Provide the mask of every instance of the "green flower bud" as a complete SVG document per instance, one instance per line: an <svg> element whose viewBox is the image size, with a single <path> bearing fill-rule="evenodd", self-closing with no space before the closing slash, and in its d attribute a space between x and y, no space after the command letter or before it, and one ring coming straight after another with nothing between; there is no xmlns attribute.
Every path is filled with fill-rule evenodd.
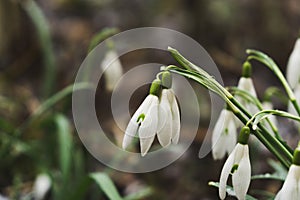
<svg viewBox="0 0 300 200"><path fill-rule="evenodd" d="M172 83L172 77L170 72L166 71L165 70L162 74L162 86L169 89L170 87L171 89Z"/></svg>
<svg viewBox="0 0 300 200"><path fill-rule="evenodd" d="M238 143L245 145L249 142L248 141L250 134L250 128L247 126L245 126L241 129L240 134L238 139Z"/></svg>
<svg viewBox="0 0 300 200"><path fill-rule="evenodd" d="M252 73L252 66L250 62L246 61L245 63L244 61L243 67L242 76L246 78L247 78L251 77Z"/></svg>
<svg viewBox="0 0 300 200"><path fill-rule="evenodd" d="M161 81L158 79L156 79L152 82L149 93L153 95L159 96L161 92Z"/></svg>

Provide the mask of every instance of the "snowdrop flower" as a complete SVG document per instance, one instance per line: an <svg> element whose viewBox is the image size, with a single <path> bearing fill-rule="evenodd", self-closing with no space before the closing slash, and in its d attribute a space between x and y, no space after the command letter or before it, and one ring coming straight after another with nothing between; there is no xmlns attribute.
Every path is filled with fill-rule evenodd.
<svg viewBox="0 0 300 200"><path fill-rule="evenodd" d="M232 177L233 188L238 199L241 200L245 199L246 194L250 184L251 174L251 168L249 156L249 151L247 142L248 142L250 131L249 127L243 127L239 136L238 143L233 150L226 161L224 165L221 173L219 189L219 197L224 200L226 196L226 183L230 173Z"/></svg>
<svg viewBox="0 0 300 200"><path fill-rule="evenodd" d="M45 174L41 174L39 175L38 175L34 183L33 188L33 193L34 199L39 200L44 199L45 196L48 190L50 189L51 185L51 180L49 176Z"/></svg>
<svg viewBox="0 0 300 200"><path fill-rule="evenodd" d="M157 132L158 142L164 147L169 145L170 143L177 144L179 139L180 125L180 115L178 106L176 98L172 89L171 90L172 80L171 73L167 72L162 72L162 81L158 78L153 81L150 89L150 93L143 102L131 119L126 129L122 145L123 149L127 148L137 133L140 140L140 144L141 152L142 156L146 155L150 148Z"/></svg>
<svg viewBox="0 0 300 200"><path fill-rule="evenodd" d="M180 127L180 115L178 106L176 98L172 89L171 90L172 80L170 72L167 72L167 71L162 73L162 85L163 87L159 106L158 119L159 119L157 132L157 136L160 143L163 147L167 146L168 145L172 142L173 144L177 144L179 139Z"/></svg>
<svg viewBox="0 0 300 200"><path fill-rule="evenodd" d="M225 108L225 109L222 110L214 128L212 134L212 146L213 144L212 153L214 160L221 159L224 157L226 153L231 153L234 148L236 144L237 136L237 129L235 123L235 117L233 113Z"/></svg>
<svg viewBox="0 0 300 200"><path fill-rule="evenodd" d="M293 163L290 167L286 178L281 190L278 193L275 198L275 200L296 200L300 199L300 147L298 146L295 151L294 154Z"/></svg>
<svg viewBox="0 0 300 200"><path fill-rule="evenodd" d="M140 144L141 152L142 156L146 155L152 144L157 130L158 122L158 113L159 101L158 96L160 92L161 85L161 81L156 79L152 83L150 90L150 94L146 98L134 114L131 119L125 131L125 134L123 140L122 149L126 149L132 141L137 133L140 140Z"/></svg>
<svg viewBox="0 0 300 200"><path fill-rule="evenodd" d="M257 96L254 86L251 76L251 65L249 62L245 62L243 66L243 71L242 76L239 81L238 84L238 89L242 90L247 92L254 97L258 97ZM254 114L259 111L256 105L253 104L253 103L246 100L240 97L236 97L239 102L252 114Z"/></svg>
<svg viewBox="0 0 300 200"><path fill-rule="evenodd" d="M114 50L109 50L106 54L101 64L101 66L104 71L104 75L106 83L106 88L108 91L112 91L114 88L116 84L121 77L123 73L122 66L117 54Z"/></svg>
<svg viewBox="0 0 300 200"><path fill-rule="evenodd" d="M299 85L300 73L300 38L298 38L296 42L293 50L289 58L287 66L287 75L286 73L287 80L293 89L298 85Z"/></svg>

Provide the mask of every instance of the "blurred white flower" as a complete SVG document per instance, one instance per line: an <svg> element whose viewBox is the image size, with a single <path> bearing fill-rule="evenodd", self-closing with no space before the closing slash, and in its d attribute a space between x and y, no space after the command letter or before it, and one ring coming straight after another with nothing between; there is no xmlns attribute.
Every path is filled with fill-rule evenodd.
<svg viewBox="0 0 300 200"><path fill-rule="evenodd" d="M9 198L1 195L0 193L0 200L9 200Z"/></svg>
<svg viewBox="0 0 300 200"><path fill-rule="evenodd" d="M235 118L234 114L230 111L224 108L221 112L219 117L216 123L212 133L212 145L213 145L212 149L212 153L214 160L221 159L224 157L226 153L230 154L234 148L236 144L237 138L237 129L235 123Z"/></svg>
<svg viewBox="0 0 300 200"><path fill-rule="evenodd" d="M126 149L132 141L135 135L138 134L138 136L140 140L140 144L141 152L142 156L146 155L152 144L157 130L158 122L158 114L159 100L157 96L152 94L149 94L134 114L131 119L126 129L122 145L123 149Z"/></svg>
<svg viewBox="0 0 300 200"><path fill-rule="evenodd" d="M159 106L158 117L159 121L158 122L158 126L157 133L158 139L161 145L164 147L168 145L172 142L172 143L177 144L179 139L180 127L180 117L179 110L176 98L172 89L163 89L162 92Z"/></svg>
<svg viewBox="0 0 300 200"><path fill-rule="evenodd" d="M290 56L288 61L287 68L286 76L287 80L293 89L298 85L299 85L300 73L300 38L298 38L296 42L293 50Z"/></svg>
<svg viewBox="0 0 300 200"><path fill-rule="evenodd" d="M288 174L284 183L281 190L278 193L275 198L275 200L299 200L300 198L300 166L293 164L292 164L289 169Z"/></svg>
<svg viewBox="0 0 300 200"><path fill-rule="evenodd" d="M267 110L271 110L273 109L273 105L272 103L268 101L264 101L262 104L263 109ZM272 124L276 127L278 126L278 123L275 115L272 115L268 116L268 118ZM266 124L267 128L270 132L271 133L273 133L272 129L269 123L265 120L264 123Z"/></svg>
<svg viewBox="0 0 300 200"><path fill-rule="evenodd" d="M50 177L46 174L39 174L36 179L33 186L33 195L34 199L39 200L45 199L44 198L45 196L49 189L50 189L51 185L51 181Z"/></svg>
<svg viewBox="0 0 300 200"><path fill-rule="evenodd" d="M244 200L248 189L250 184L251 174L251 168L249 156L249 152L248 145L246 144L242 144L238 143L235 147L231 154L229 156L224 165L221 173L219 189L219 196L221 199L225 199L226 195L226 183L230 173L231 175L232 173L232 180L233 188L235 192L236 196L239 200Z"/></svg>
<svg viewBox="0 0 300 200"><path fill-rule="evenodd" d="M106 85L106 89L109 91L112 91L117 83L121 77L123 73L123 71L122 66L117 54L114 50L109 50L106 54L101 64L101 66L104 72L105 81Z"/></svg>

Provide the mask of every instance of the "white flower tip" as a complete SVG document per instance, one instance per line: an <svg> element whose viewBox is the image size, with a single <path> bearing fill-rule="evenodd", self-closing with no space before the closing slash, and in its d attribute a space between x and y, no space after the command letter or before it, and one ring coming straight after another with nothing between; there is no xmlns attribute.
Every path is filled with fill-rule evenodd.
<svg viewBox="0 0 300 200"><path fill-rule="evenodd" d="M146 138L140 138L140 144L141 154L143 158L148 152L152 144L155 137L155 134L154 136Z"/></svg>
<svg viewBox="0 0 300 200"><path fill-rule="evenodd" d="M253 124L252 129L255 130L257 129L257 124Z"/></svg>
<svg viewBox="0 0 300 200"><path fill-rule="evenodd" d="M219 196L221 200L224 200L226 196L226 188L219 186Z"/></svg>
<svg viewBox="0 0 300 200"><path fill-rule="evenodd" d="M169 136L168 138L168 135L164 135L164 133L156 135L158 136L158 140L162 147L168 147L166 146L170 145L171 141Z"/></svg>
<svg viewBox="0 0 300 200"><path fill-rule="evenodd" d="M172 143L174 144L178 144L179 140L179 136L180 134L179 133L175 135L172 139Z"/></svg>
<svg viewBox="0 0 300 200"><path fill-rule="evenodd" d="M50 189L51 185L51 181L50 177L46 174L40 174L36 179L33 188L33 194L36 200L44 199L44 198L48 190Z"/></svg>

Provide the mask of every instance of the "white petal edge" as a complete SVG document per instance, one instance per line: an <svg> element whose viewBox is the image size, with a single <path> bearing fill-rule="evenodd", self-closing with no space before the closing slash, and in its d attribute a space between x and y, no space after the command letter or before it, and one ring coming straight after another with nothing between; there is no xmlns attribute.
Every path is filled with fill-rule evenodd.
<svg viewBox="0 0 300 200"><path fill-rule="evenodd" d="M251 177L251 166L250 162L249 155L248 145L244 145L243 155L239 163L237 164L239 165L237 169L234 173L232 179L233 187L235 192L238 199L241 200L245 199L250 183Z"/></svg>
<svg viewBox="0 0 300 200"><path fill-rule="evenodd" d="M219 184L219 196L221 200L225 199L226 195L226 184L230 173L234 163L236 147L229 156L226 161L221 172L221 174Z"/></svg>
<svg viewBox="0 0 300 200"><path fill-rule="evenodd" d="M299 84L300 72L300 38L298 38L296 42L293 50L289 58L287 66L287 72L286 76L288 81L292 88L294 88Z"/></svg>
<svg viewBox="0 0 300 200"><path fill-rule="evenodd" d="M173 144L177 144L179 140L180 134L181 121L180 120L180 113L179 108L176 97L175 96L173 91L171 89L170 91L171 102L172 118L172 142Z"/></svg>
<svg viewBox="0 0 300 200"><path fill-rule="evenodd" d="M290 170L289 168L288 174L282 187L282 188L278 194L276 195L275 200L282 200L291 199L291 200L300 198L298 195L297 188L298 181L296 175L300 173L300 171L299 166L293 165L291 165Z"/></svg>
<svg viewBox="0 0 300 200"><path fill-rule="evenodd" d="M171 107L170 103L168 99L168 93L167 89L163 89L158 111L158 122L157 135L159 143L164 147L169 145L171 143L172 131L172 116Z"/></svg>
<svg viewBox="0 0 300 200"><path fill-rule="evenodd" d="M132 121L130 121L126 129L123 140L122 144L122 148L125 149L130 145L134 137L137 133L138 129L138 123L136 123Z"/></svg>
<svg viewBox="0 0 300 200"><path fill-rule="evenodd" d="M225 123L226 111L227 113L226 109L223 109L220 114L218 120L217 120L214 128L212 134L212 148L214 149L222 133L222 129L223 130L225 126Z"/></svg>
<svg viewBox="0 0 300 200"><path fill-rule="evenodd" d="M256 91L253 83L252 78L241 77L240 79L237 87L241 90L245 91L251 94L252 96L257 97ZM237 97L238 101L244 105L247 109L248 110L249 110L251 114L253 114L259 111L256 105L255 105L251 102L247 102L243 99L241 97Z"/></svg>
<svg viewBox="0 0 300 200"><path fill-rule="evenodd" d="M145 113L145 117L144 120L138 130L138 134L140 139L140 143L141 151L142 156L146 155L146 154L149 150L152 144L157 130L158 120L158 111L159 101L157 97L153 95L153 96L157 98L153 98L153 99L147 113Z"/></svg>
<svg viewBox="0 0 300 200"><path fill-rule="evenodd" d="M151 104L151 103L155 97L154 95L148 95L136 111L130 120L125 131L124 138L123 136L122 148L125 149L129 146L132 141L138 130L138 125L139 127L137 120L139 116L143 113L145 114L148 110Z"/></svg>

